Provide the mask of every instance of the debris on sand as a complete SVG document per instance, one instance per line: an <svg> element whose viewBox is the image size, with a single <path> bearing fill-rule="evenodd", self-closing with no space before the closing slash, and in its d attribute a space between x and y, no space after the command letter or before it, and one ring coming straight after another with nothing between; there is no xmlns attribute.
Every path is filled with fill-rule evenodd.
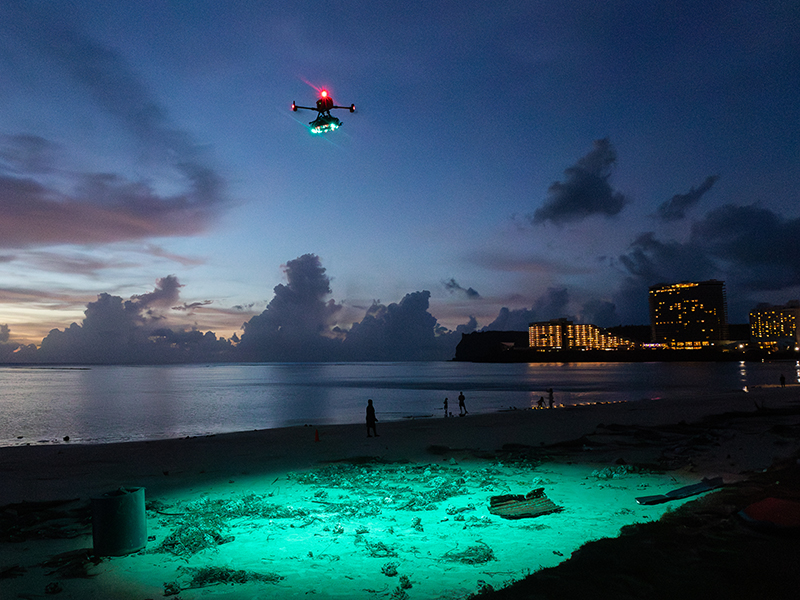
<svg viewBox="0 0 800 600"><path fill-rule="evenodd" d="M524 496L509 494L490 497L490 503L489 512L506 519L512 519L529 518L563 511L563 507L558 506L549 499L544 492L544 488L536 488Z"/></svg>

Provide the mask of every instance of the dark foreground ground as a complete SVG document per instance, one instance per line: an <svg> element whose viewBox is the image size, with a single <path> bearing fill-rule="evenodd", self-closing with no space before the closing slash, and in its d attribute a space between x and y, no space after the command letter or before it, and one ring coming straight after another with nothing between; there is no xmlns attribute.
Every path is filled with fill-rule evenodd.
<svg viewBox="0 0 800 600"><path fill-rule="evenodd" d="M685 504L656 522L626 527L618 538L598 540L585 545L557 567L541 570L504 589L475 596L489 600L544 599L551 600L589 598L646 599L795 599L800 598L800 531L767 531L754 528L737 515L740 509L765 498L771 497L800 502L800 454L742 481Z"/></svg>

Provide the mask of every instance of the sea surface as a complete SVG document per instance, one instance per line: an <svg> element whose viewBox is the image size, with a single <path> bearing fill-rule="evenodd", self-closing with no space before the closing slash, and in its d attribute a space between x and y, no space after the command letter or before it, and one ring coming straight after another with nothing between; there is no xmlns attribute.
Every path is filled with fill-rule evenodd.
<svg viewBox="0 0 800 600"><path fill-rule="evenodd" d="M415 418L442 418L444 397L449 397L449 411L458 414L458 394L463 391L468 412L475 414L533 407L553 387L556 405L628 401L690 395L700 403L705 395L757 386L777 384L782 373L790 383L800 381L800 364L794 362L672 363L599 363L483 364L456 362L391 363L292 363L146 366L0 367L0 446L60 443L69 435L69 443L102 443L170 438L301 425L363 423L367 399L373 399L379 422Z"/></svg>

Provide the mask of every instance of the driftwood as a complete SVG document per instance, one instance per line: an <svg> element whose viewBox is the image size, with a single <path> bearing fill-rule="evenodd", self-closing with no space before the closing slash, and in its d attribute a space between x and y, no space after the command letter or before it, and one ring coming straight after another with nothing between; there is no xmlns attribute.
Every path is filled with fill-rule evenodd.
<svg viewBox="0 0 800 600"><path fill-rule="evenodd" d="M544 488L536 488L524 496L510 494L490 497L490 503L489 512L502 518L511 519L529 518L562 511L563 507L558 506L549 499L544 492Z"/></svg>

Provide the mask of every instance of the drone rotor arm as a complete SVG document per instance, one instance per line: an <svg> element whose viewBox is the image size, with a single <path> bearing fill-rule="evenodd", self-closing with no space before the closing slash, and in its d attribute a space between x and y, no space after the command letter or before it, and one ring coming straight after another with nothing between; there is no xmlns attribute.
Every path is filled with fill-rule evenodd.
<svg viewBox="0 0 800 600"><path fill-rule="evenodd" d="M308 107L297 105L293 103L292 105L292 109L293 111L297 111L297 109L301 109L317 111L317 109L316 108Z"/></svg>

